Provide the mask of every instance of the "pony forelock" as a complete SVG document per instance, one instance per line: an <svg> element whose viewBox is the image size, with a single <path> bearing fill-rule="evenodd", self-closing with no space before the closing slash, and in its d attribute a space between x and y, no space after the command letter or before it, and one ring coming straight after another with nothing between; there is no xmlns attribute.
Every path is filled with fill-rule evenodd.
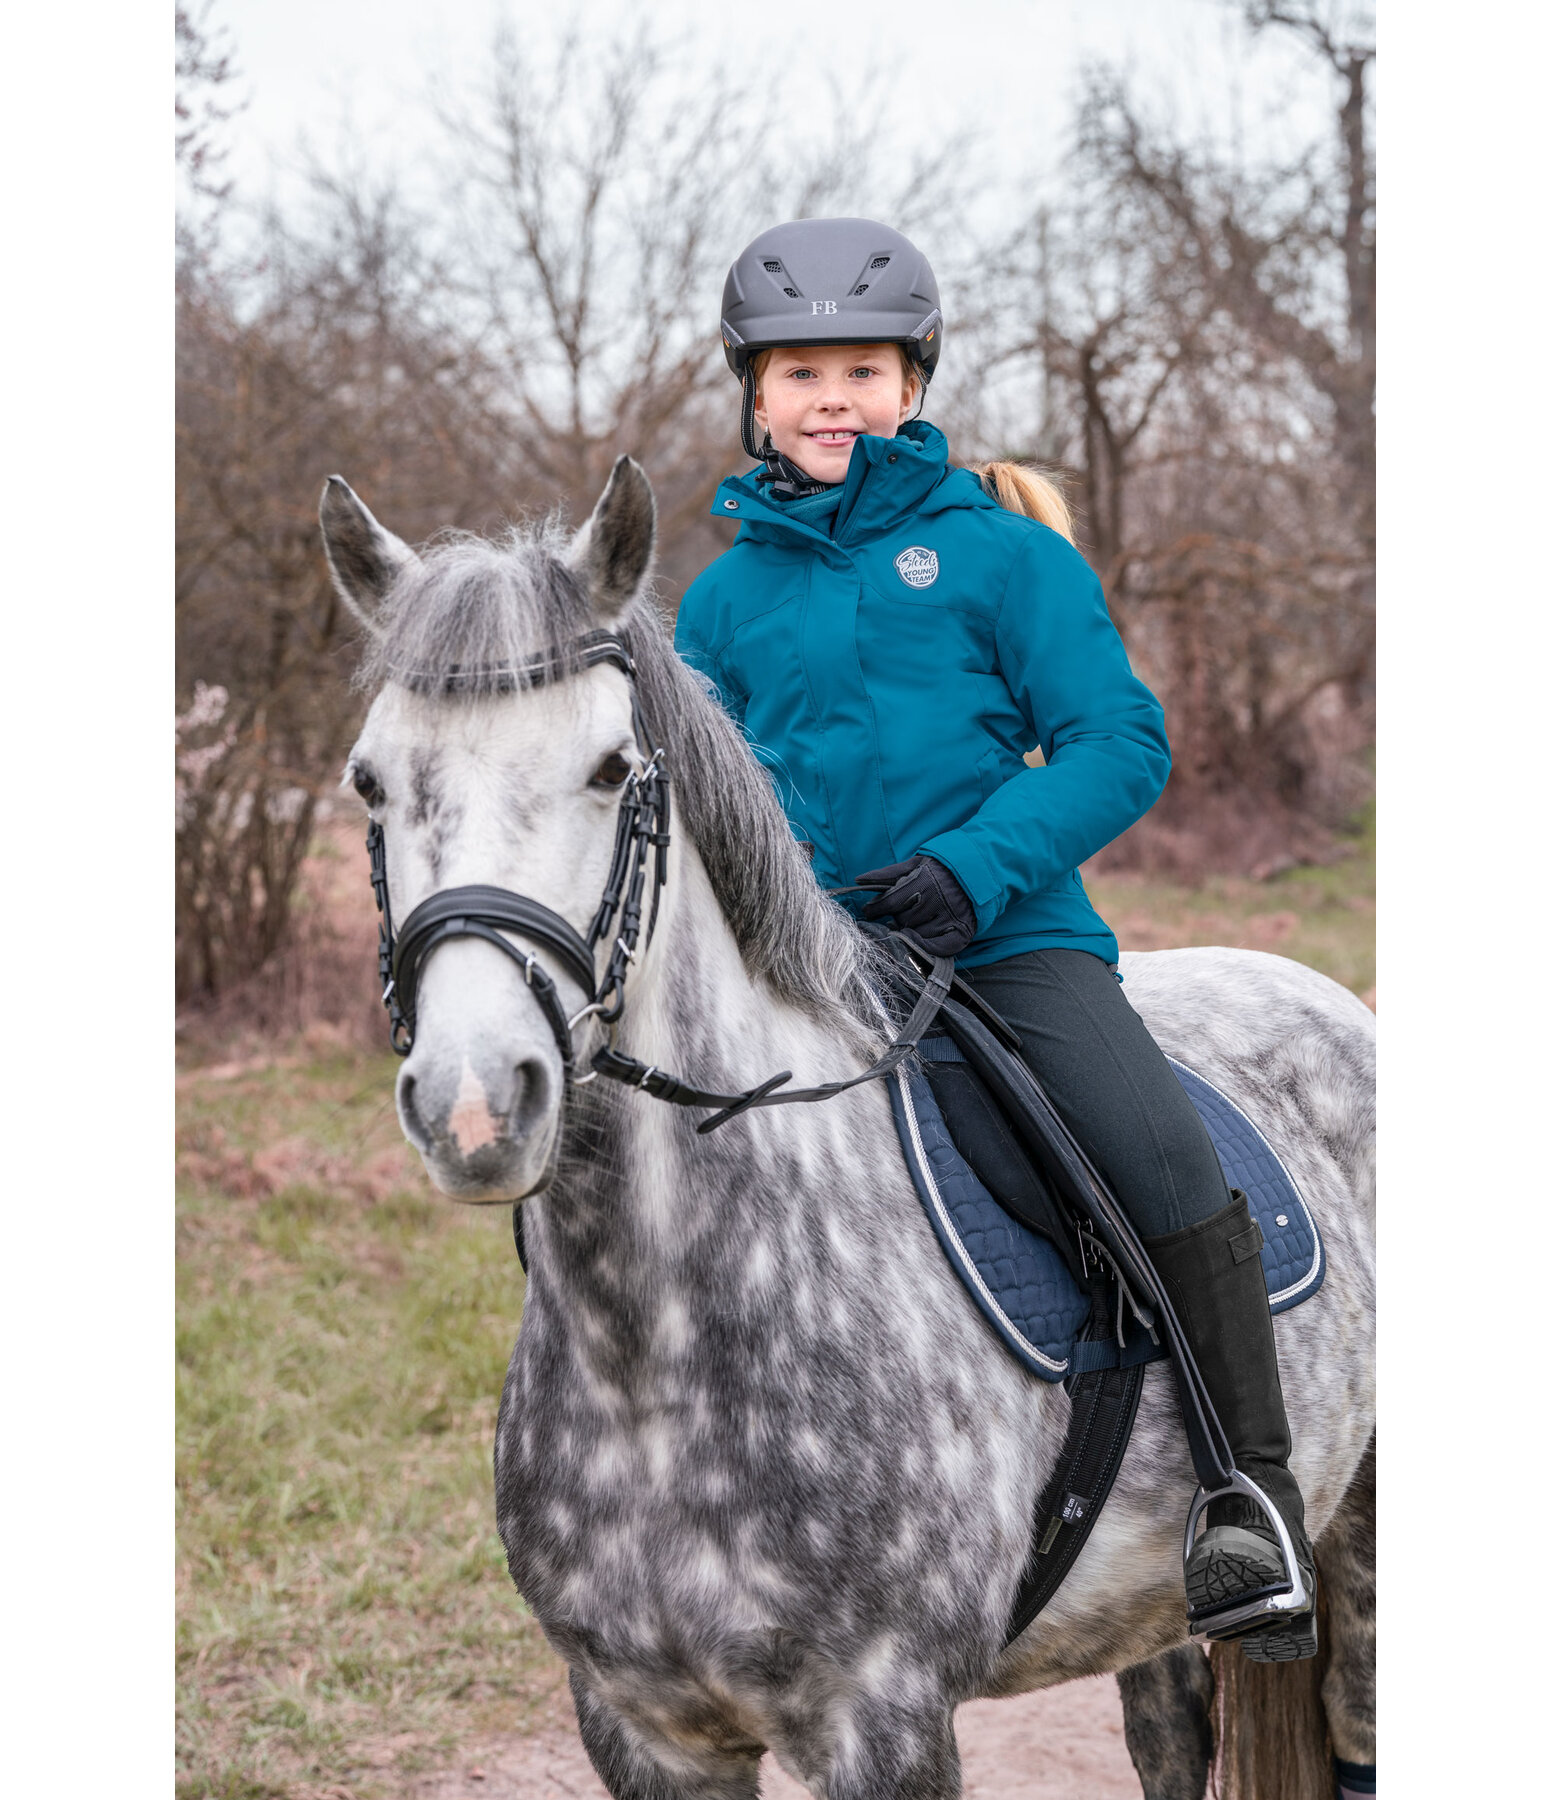
<svg viewBox="0 0 1550 1800"><path fill-rule="evenodd" d="M374 618L374 634L357 673L357 685L372 691L390 680L420 693L491 694L526 684L523 670L537 658L560 654L594 623L584 589L562 559L570 538L557 516L534 527L512 528L495 540L464 532L443 533L403 570Z"/></svg>

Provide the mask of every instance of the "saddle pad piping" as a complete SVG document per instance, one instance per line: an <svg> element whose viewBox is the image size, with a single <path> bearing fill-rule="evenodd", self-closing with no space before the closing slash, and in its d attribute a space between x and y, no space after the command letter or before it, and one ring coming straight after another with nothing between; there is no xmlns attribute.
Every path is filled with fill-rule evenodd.
<svg viewBox="0 0 1550 1800"><path fill-rule="evenodd" d="M1000 1306L962 1242L939 1193L920 1133L909 1083L895 1073L887 1077L900 1096L908 1130L910 1161L930 1200L933 1220L944 1242L948 1244L961 1276L970 1282L982 1306L993 1317L1005 1338L1016 1345L1024 1358L1039 1370L1049 1372L1048 1378L1061 1379L1069 1368L1069 1358L1056 1360L1028 1341Z"/></svg>
<svg viewBox="0 0 1550 1800"><path fill-rule="evenodd" d="M1176 1058L1169 1057L1170 1063L1183 1070L1244 1117L1283 1176L1307 1223L1313 1241L1313 1256L1309 1267L1297 1281L1269 1296L1271 1306L1285 1306L1306 1288L1318 1286L1322 1278L1322 1240L1316 1222L1294 1179L1274 1148L1248 1117L1242 1108L1206 1077Z"/></svg>

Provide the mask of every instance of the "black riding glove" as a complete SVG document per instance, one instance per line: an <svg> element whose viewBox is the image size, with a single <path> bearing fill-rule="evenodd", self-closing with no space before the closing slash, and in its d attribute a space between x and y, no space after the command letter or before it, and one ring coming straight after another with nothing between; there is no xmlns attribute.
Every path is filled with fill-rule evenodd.
<svg viewBox="0 0 1550 1800"><path fill-rule="evenodd" d="M978 928L973 904L953 874L935 859L920 854L903 861L857 876L855 887L882 890L862 911L863 919L876 920L892 916L899 928L918 941L920 946L935 956L956 957L972 942Z"/></svg>

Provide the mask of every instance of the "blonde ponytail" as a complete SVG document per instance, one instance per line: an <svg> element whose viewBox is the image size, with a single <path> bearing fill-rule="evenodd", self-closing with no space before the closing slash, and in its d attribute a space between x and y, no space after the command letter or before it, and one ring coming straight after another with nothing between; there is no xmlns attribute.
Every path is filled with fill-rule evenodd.
<svg viewBox="0 0 1550 1800"><path fill-rule="evenodd" d="M1070 509L1056 478L1051 474L1026 464L1006 460L969 465L981 479L986 491L1005 509L1041 522L1074 544L1073 522Z"/></svg>

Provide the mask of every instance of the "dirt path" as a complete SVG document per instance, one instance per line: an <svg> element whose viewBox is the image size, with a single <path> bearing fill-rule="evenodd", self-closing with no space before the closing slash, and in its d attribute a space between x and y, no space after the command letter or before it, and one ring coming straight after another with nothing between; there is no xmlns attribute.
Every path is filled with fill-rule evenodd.
<svg viewBox="0 0 1550 1800"><path fill-rule="evenodd" d="M960 1709L956 1720L964 1773L964 1800L1140 1800L1141 1790L1123 1742L1120 1704L1113 1677L1098 1677L1010 1700L972 1702ZM417 1800L607 1800L573 1729L489 1741L470 1748L455 1769L430 1778L416 1790ZM800 1800L806 1792L766 1757L761 1790L766 1800Z"/></svg>

